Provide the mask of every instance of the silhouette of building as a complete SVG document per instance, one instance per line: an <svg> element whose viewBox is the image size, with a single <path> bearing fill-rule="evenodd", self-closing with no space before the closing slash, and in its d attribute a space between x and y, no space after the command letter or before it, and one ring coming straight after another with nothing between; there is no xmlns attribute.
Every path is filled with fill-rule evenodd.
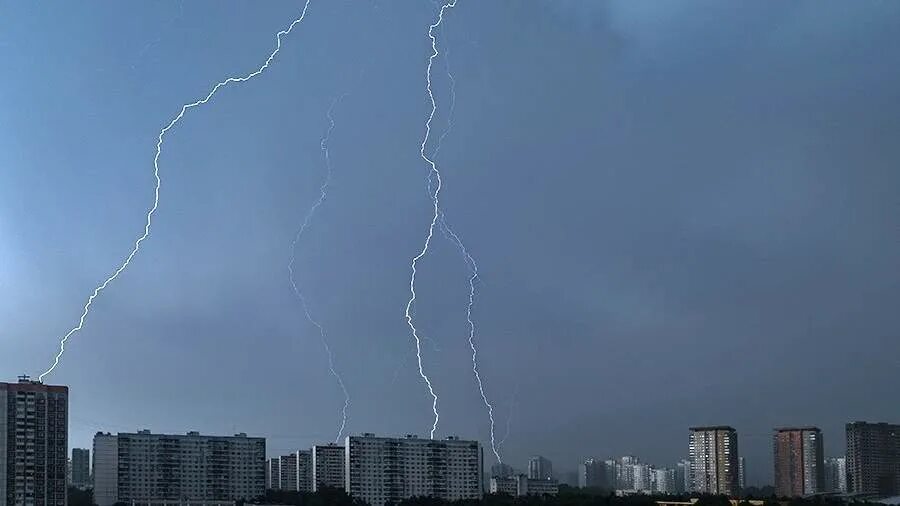
<svg viewBox="0 0 900 506"><path fill-rule="evenodd" d="M847 472L847 485L848 493L857 494L874 494L884 496L893 496L900 495L900 425L884 423L871 423L858 421L846 424L847 452L846 460Z"/></svg>
<svg viewBox="0 0 900 506"><path fill-rule="evenodd" d="M514 469L510 465L502 463L496 463L491 466L491 477L497 477L504 478L511 477L515 474Z"/></svg>
<svg viewBox="0 0 900 506"><path fill-rule="evenodd" d="M68 390L66 386L46 385L22 375L16 383L0 383L0 504L36 506L65 506L67 502L67 480L68 452L67 448L68 420Z"/></svg>
<svg viewBox="0 0 900 506"><path fill-rule="evenodd" d="M846 461L846 457L832 457L825 460L825 491L832 493L847 493L847 481L846 476L847 472Z"/></svg>
<svg viewBox="0 0 900 506"><path fill-rule="evenodd" d="M334 444L313 446L311 451L312 457L312 491L317 491L322 487L338 488L343 490L345 486L345 479L344 475L345 465L345 447Z"/></svg>
<svg viewBox="0 0 900 506"><path fill-rule="evenodd" d="M578 477L578 485L581 488L596 487L607 487L608 485L605 480L606 476L606 466L604 462L590 458L579 464Z"/></svg>
<svg viewBox="0 0 900 506"><path fill-rule="evenodd" d="M675 493L679 493L690 492L692 488L691 473L691 465L690 461L685 459L678 462L675 468Z"/></svg>
<svg viewBox="0 0 900 506"><path fill-rule="evenodd" d="M703 493L736 496L739 492L739 482L738 478L739 462L737 433L734 428L727 426L691 427L689 450L691 463L692 491Z"/></svg>
<svg viewBox="0 0 900 506"><path fill-rule="evenodd" d="M146 429L135 433L120 433L116 435L98 432L94 438L94 501L99 506L110 506L117 502L150 503L169 501L204 502L215 502L257 499L265 494L265 439L239 434L232 436L206 436L193 431L184 435L154 434Z"/></svg>
<svg viewBox="0 0 900 506"><path fill-rule="evenodd" d="M534 456L530 458L528 468L528 478L535 480L549 480L553 478L552 461L541 456Z"/></svg>
<svg viewBox="0 0 900 506"><path fill-rule="evenodd" d="M405 499L418 496L434 497L450 501L481 499L483 491L483 460L482 449L478 441L466 441L452 436L444 440L424 439L411 435L401 438L379 437L368 433L361 436L348 436L345 441L346 460L345 475L345 489L352 497L364 500L371 506L382 506L387 503L397 503Z"/></svg>
<svg viewBox="0 0 900 506"><path fill-rule="evenodd" d="M775 429L773 437L774 472L776 494L780 497L800 497L824 492L824 458L823 437L821 431L815 427L790 427Z"/></svg>
<svg viewBox="0 0 900 506"><path fill-rule="evenodd" d="M71 462L72 469L71 474L71 485L82 490L87 489L90 485L90 450L87 449L73 448Z"/></svg>

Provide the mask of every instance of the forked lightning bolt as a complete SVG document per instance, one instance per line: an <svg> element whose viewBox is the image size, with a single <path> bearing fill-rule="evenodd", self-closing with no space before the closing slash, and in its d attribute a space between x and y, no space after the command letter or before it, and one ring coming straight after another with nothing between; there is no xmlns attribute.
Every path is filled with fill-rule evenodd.
<svg viewBox="0 0 900 506"><path fill-rule="evenodd" d="M333 101L327 112L327 117L329 125L325 134L321 140L320 145L325 166L326 174L320 189L319 197L309 209L292 242L290 260L288 267L290 283L294 293L300 302L306 318L311 324L317 328L322 344L327 354L329 370L337 382L344 396L344 402L341 413L342 418L338 433L335 439L335 443L339 442L347 424L350 399L348 391L341 376L336 370L333 353L328 341L324 328L311 314L304 296L296 283L294 273L294 266L296 258L296 247L310 223L313 216L326 199L332 176L332 171L328 143L335 124L332 113L335 106L345 96L340 96Z"/></svg>
<svg viewBox="0 0 900 506"><path fill-rule="evenodd" d="M411 261L411 273L409 285L410 295L405 311L405 316L412 333L415 342L419 373L425 383L432 398L432 407L434 418L429 438L434 438L440 418L437 406L438 398L431 382L423 367L421 348L421 340L413 321L412 307L416 299L415 285L416 275L416 268L418 261L426 255L440 214L439 201L439 196L441 188L441 176L434 161L424 152L431 132L431 124L436 112L436 104L432 91L431 74L434 58L439 55L434 30L440 26L443 21L445 11L455 6L457 0L451 0L447 3L442 5L438 14L437 20L429 26L428 33L431 43L432 52L428 59L426 70L426 88L431 104L431 110L425 124L425 133L420 146L420 157L430 166L429 178L434 177L435 181L434 191L430 195L433 210L427 234L421 250Z"/></svg>
<svg viewBox="0 0 900 506"><path fill-rule="evenodd" d="M277 33L276 38L276 46L261 67L247 75L236 77L230 77L216 84L205 97L192 103L184 104L179 113L159 132L154 163L154 174L155 180L154 201L146 216L144 231L136 240L131 251L121 264L103 283L96 287L83 307L83 311L77 325L68 331L60 341L60 347L52 365L38 377L40 382L55 369L64 353L67 340L74 334L83 328L85 320L96 297L114 280L126 269L139 250L142 242L149 237L152 222L152 218L158 207L161 182L159 164L164 137L184 116L187 111L207 103L219 89L232 83L239 83L247 81L259 75L265 71L281 49L282 37L288 35L296 25L303 21L311 0L306 0L300 15L297 19L293 20L287 28Z"/></svg>
<svg viewBox="0 0 900 506"><path fill-rule="evenodd" d="M475 261L460 238L453 230L447 222L444 212L440 210L439 223L442 231L447 238L457 246L471 274L469 278L469 295L466 313L467 320L469 327L468 343L472 351L472 370L483 402L487 409L490 425L491 448L498 462L502 464L502 458L500 452L500 446L495 437L495 422L493 408L487 397L478 367L477 354L477 348L475 342L475 325L472 314L475 298L476 284L478 280L478 269ZM444 57L445 69L449 82L450 101L448 111L447 127L438 139L431 158L436 160L444 139L448 136L452 128L456 101L455 88L455 80L450 69L449 56L449 49L444 49ZM428 181L429 193L431 190L431 182L430 177Z"/></svg>

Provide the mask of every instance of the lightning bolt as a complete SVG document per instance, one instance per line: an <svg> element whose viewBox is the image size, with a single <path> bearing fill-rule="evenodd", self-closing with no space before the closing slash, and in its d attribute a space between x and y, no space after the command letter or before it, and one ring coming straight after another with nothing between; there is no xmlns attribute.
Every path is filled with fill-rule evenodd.
<svg viewBox="0 0 900 506"><path fill-rule="evenodd" d="M333 353L328 341L324 328L311 314L304 296L296 283L294 273L294 266L296 258L296 247L309 225L314 214L326 199L332 176L332 170L328 145L331 134L335 126L335 122L332 114L334 107L347 95L342 95L333 101L327 112L327 118L329 122L328 128L320 143L322 153L326 170L326 175L320 188L320 193L318 198L310 208L297 232L291 245L291 254L288 266L290 284L303 309L307 320L318 329L320 339L328 357L328 366L330 372L337 382L344 396L344 402L341 413L342 419L338 433L335 439L335 443L339 442L347 424L350 401L349 393L341 376L336 370Z"/></svg>
<svg viewBox="0 0 900 506"><path fill-rule="evenodd" d="M469 327L468 342L472 352L472 368L475 380L483 402L487 409L490 427L491 448L498 462L502 464L502 458L499 451L500 444L496 443L495 433L495 422L493 408L487 397L478 367L477 350L475 339L476 328L472 315L476 292L476 283L479 279L477 263L469 252L460 238L447 223L445 213L441 209L439 219L440 227L445 237L456 245L470 271L468 303L466 313L467 322ZM452 130L456 99L455 90L455 80L450 68L449 57L449 49L445 49L443 57L445 65L445 71L449 81L449 90L450 100L448 111L447 127L440 136L432 153L432 159L436 159L444 140ZM429 194L431 193L431 177L428 180Z"/></svg>
<svg viewBox="0 0 900 506"><path fill-rule="evenodd" d="M93 302L103 290L125 270L138 252L142 243L149 237L152 222L152 218L158 207L161 182L159 164L159 160L165 135L182 119L187 111L205 104L210 101L219 89L232 83L240 83L248 81L261 74L267 69L282 47L282 37L288 35L305 17L310 1L306 1L299 17L291 22L287 28L277 33L276 38L276 47L268 57L261 67L247 75L236 77L229 77L217 83L205 97L192 103L184 104L179 113L159 132L154 161L154 174L155 180L154 201L146 216L146 220L143 234L137 238L130 253L114 272L103 283L96 287L83 307L83 311L77 325L69 330L60 341L59 351L55 357L53 364L39 376L39 382L55 369L65 351L65 345L70 337L81 330L88 315Z"/></svg>
<svg viewBox="0 0 900 506"><path fill-rule="evenodd" d="M434 177L435 183L434 192L430 193L433 211L427 234L421 250L411 261L411 273L409 285L410 295L405 311L405 316L415 342L418 368L419 373L425 383L432 398L432 407L434 418L429 438L434 439L440 416L437 408L438 398L431 382L423 367L421 348L421 340L413 321L412 307L416 299L415 282L416 278L418 261L427 254L434 231L435 226L440 216L439 197L442 183L440 173L434 161L427 156L425 151L431 130L431 126L436 110L436 102L432 91L431 74L434 58L439 55L434 30L442 24L445 11L456 6L456 0L451 0L441 6L436 21L430 25L427 33L431 43L432 54L429 56L426 68L426 88L431 104L431 108L428 118L425 123L425 133L420 146L420 157L430 166L429 179Z"/></svg>

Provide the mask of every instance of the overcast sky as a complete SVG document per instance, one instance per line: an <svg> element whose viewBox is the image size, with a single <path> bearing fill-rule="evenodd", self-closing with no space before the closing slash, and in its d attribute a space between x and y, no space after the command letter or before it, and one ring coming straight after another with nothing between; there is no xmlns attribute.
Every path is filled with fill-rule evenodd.
<svg viewBox="0 0 900 506"><path fill-rule="evenodd" d="M482 276L474 311L481 370L495 414L505 460L521 468L530 454L544 454L560 469L574 469L581 458L633 454L666 467L686 456L689 425L730 424L737 428L751 483L771 481L771 428L792 423L821 426L827 455L843 453L845 421L898 421L900 354L900 3L891 1L459 1L438 33L442 57L434 63L435 135L448 128L451 72L457 87L453 123L436 159L444 175L442 202L448 221L473 253ZM307 17L287 38L271 69L253 81L223 89L204 107L191 110L167 136L160 162L163 193L151 236L129 268L103 293L48 382L70 386L70 447L89 447L94 431L246 432L267 437L272 456L335 438L343 399L316 333L291 292L287 272L292 237L317 194L325 171L319 145L333 98L347 94L336 106L330 143L334 183L297 250L297 279L327 333L351 397L349 432L427 435L432 420L430 398L415 368L413 340L404 320L410 269L431 219L424 164L417 155L428 113L423 76L436 6L426 1L312 0ZM156 137L184 103L202 98L216 81L255 70L274 48L274 35L299 14L301 2L3 2L0 8L0 370L6 381L45 370L92 289L116 268L139 233L152 198ZM489 423L472 375L465 316L468 272L455 246L439 233L419 267L416 318L424 338L422 359L441 401L439 434L489 440Z"/></svg>

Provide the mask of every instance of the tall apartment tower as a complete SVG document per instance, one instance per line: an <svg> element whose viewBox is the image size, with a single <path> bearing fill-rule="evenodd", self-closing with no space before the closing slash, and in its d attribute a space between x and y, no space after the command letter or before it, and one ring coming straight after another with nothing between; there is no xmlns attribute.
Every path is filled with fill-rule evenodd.
<svg viewBox="0 0 900 506"><path fill-rule="evenodd" d="M281 490L281 477L280 464L281 460L278 456L267 460L266 469L266 488L273 490Z"/></svg>
<svg viewBox="0 0 900 506"><path fill-rule="evenodd" d="M71 474L71 484L75 487L84 490L90 486L90 450L87 449L73 448L71 462L72 469Z"/></svg>
<svg viewBox="0 0 900 506"><path fill-rule="evenodd" d="M64 386L46 385L22 375L17 383L0 383L0 505L11 506L67 506L67 478L68 388Z"/></svg>
<svg viewBox="0 0 900 506"><path fill-rule="evenodd" d="M882 496L893 496L900 495L900 425L884 423L871 423L858 421L846 424L847 452L846 460L848 493L859 494L876 494Z"/></svg>
<svg viewBox="0 0 900 506"><path fill-rule="evenodd" d="M742 455L739 459L739 469L738 474L739 490L743 490L746 486L746 464L745 459Z"/></svg>
<svg viewBox="0 0 900 506"><path fill-rule="evenodd" d="M206 436L192 431L185 435L155 434L143 430L136 433L121 433L117 435L97 433L94 438L94 501L99 506L110 506L117 502L140 503L175 501L189 502L250 500L262 497L265 492L265 439L249 437L244 433L231 436Z"/></svg>
<svg viewBox="0 0 900 506"><path fill-rule="evenodd" d="M692 485L692 491L703 493L736 496L739 492L739 459L737 433L734 428L726 426L691 427L689 450L691 463Z"/></svg>
<svg viewBox="0 0 900 506"><path fill-rule="evenodd" d="M604 462L592 458L586 459L583 463L579 465L578 476L578 485L580 488L599 487L609 486L606 482L606 466Z"/></svg>
<svg viewBox="0 0 900 506"><path fill-rule="evenodd" d="M280 457L280 485L281 490L289 491L310 492L312 488L311 452L301 450Z"/></svg>
<svg viewBox="0 0 900 506"><path fill-rule="evenodd" d="M832 493L847 493L847 481L846 477L847 473L846 461L846 457L832 457L825 460L825 491Z"/></svg>
<svg viewBox="0 0 900 506"><path fill-rule="evenodd" d="M312 446L311 450L312 460L311 471L312 469L312 491L317 491L323 487L338 488L343 490L345 486L345 479L344 475L345 465L345 447L334 444Z"/></svg>
<svg viewBox="0 0 900 506"><path fill-rule="evenodd" d="M552 463L550 460L540 456L534 456L530 458L528 466L528 479L537 480L550 480L553 478Z"/></svg>
<svg viewBox="0 0 900 506"><path fill-rule="evenodd" d="M681 460L676 464L675 473L675 493L681 493L690 492L692 487L691 462L685 459L686 460Z"/></svg>
<svg viewBox="0 0 900 506"><path fill-rule="evenodd" d="M449 501L462 500L479 500L482 496L483 453L478 441L467 441L452 437L443 440L423 439L410 435L404 438L377 437L373 434L368 433L361 436L348 436L345 441L345 490L354 498L362 499L372 506L382 506L388 503L398 503L405 499L418 496L434 497Z"/></svg>
<svg viewBox="0 0 900 506"><path fill-rule="evenodd" d="M776 494L780 497L801 497L824 492L824 456L823 439L821 431L815 427L788 427L775 429L773 437L774 473Z"/></svg>

